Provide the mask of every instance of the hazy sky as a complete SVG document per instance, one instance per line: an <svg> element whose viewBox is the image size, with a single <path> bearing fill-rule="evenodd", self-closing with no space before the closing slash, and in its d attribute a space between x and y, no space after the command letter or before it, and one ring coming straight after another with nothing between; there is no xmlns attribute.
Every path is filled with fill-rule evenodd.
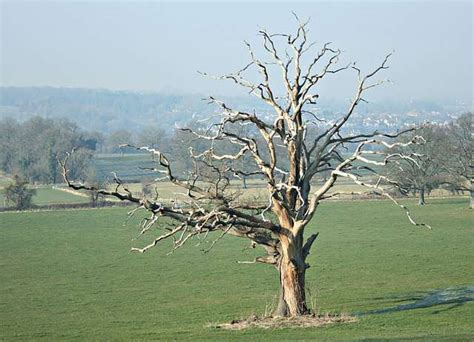
<svg viewBox="0 0 474 342"><path fill-rule="evenodd" d="M394 83L372 93L375 98L390 99L429 99L433 100L458 99L472 102L473 82L473 2L382 1L312 2L197 2L73 1L1 1L1 84L7 86L57 86L159 91L170 93L236 94L235 87L230 84L203 78L196 70L217 74L234 71L245 65L248 57L242 40L251 41L257 50L259 39L257 31L261 26L273 32L292 32L296 23L290 12L294 11L302 18L311 17L310 29L311 38L318 43L329 41L344 51L343 61L356 61L366 70L377 65L388 52L396 51L390 63L391 69L383 75ZM354 74L332 79L322 91L335 98L348 98L354 87Z"/></svg>

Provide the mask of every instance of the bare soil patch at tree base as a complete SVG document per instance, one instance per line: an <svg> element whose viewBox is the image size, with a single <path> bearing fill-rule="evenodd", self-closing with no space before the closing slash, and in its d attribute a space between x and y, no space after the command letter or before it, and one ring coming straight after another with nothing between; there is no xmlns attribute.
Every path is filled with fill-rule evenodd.
<svg viewBox="0 0 474 342"><path fill-rule="evenodd" d="M321 327L332 324L349 323L357 322L357 318L346 314L332 315L331 314L319 315L312 314L310 315L306 315L294 317L276 317L270 316L264 317L260 317L253 315L245 319L235 320L228 323L207 325L208 327L231 330L240 330L256 328L269 329L296 328Z"/></svg>

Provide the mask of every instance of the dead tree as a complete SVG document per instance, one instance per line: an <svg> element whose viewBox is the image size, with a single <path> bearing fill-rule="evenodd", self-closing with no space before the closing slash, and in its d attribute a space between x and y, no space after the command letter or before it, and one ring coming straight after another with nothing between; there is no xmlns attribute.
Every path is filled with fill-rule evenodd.
<svg viewBox="0 0 474 342"><path fill-rule="evenodd" d="M280 290L278 306L274 314L282 316L297 316L309 313L305 297L305 274L308 267L307 258L318 234L313 234L305 239L305 228L317 212L320 202L337 195L330 190L340 178L345 178L388 197L405 210L409 220L416 225L406 207L400 204L386 191L387 187L397 185L372 168L401 160L415 161L413 156L393 152L380 158L384 151L398 146L422 143L423 139L417 136L405 143L388 143L387 138L396 138L406 131L390 134L381 133L377 131L367 134L346 134L343 128L364 98L362 94L384 82L372 80L388 67L389 54L375 70L365 74L354 64L337 66L341 52L327 43L310 59L306 58L313 45L308 39L307 22L299 22L296 34L271 34L264 30L259 31L263 44L263 50L269 61L265 61L257 56L250 44L246 43L250 57L250 63L237 72L215 78L234 82L268 105L271 114L236 110L214 97L208 99L219 109L218 119L212 122L208 130L197 132L190 128L184 130L209 144L205 152L189 150L194 167L185 178L175 174L170 158L157 149L144 146L134 148L155 154L156 165L153 169L159 176L156 180L167 180L184 190L178 205L167 205L155 199L137 197L115 176L116 187L112 190L97 189L101 194L136 203L137 209L149 210L150 216L141 225L140 234L145 234L155 225L164 232L142 248L131 248L135 252L145 253L165 239L171 240L175 250L194 238L202 239L212 232L219 232L210 243L211 248L219 239L227 235L250 239L253 245L261 246L267 254L245 263L262 263L275 266L279 273ZM355 94L347 110L336 122L326 122L314 109L318 96L318 86L323 79L346 70L354 70L359 78ZM268 195L264 201L247 203L239 200L239 194L229 189L232 176L257 175L264 178ZM67 158L61 162L65 181L71 188L92 190L90 186L74 182L68 179ZM251 125L259 136L243 136L234 133L233 125ZM256 165L253 171L239 169L239 159L249 155ZM316 187L312 182L316 175L327 171L331 174L324 183ZM236 153L223 153L217 146L226 143L238 148ZM318 134L309 139L307 135L308 128L315 124L322 124ZM246 75L251 68L256 68L261 81L253 82ZM372 181L362 178L357 172L362 169L373 173ZM284 87L284 95L279 95L270 82L277 82ZM343 151L348 145L355 146L350 154ZM279 80L274 80L276 67Z"/></svg>

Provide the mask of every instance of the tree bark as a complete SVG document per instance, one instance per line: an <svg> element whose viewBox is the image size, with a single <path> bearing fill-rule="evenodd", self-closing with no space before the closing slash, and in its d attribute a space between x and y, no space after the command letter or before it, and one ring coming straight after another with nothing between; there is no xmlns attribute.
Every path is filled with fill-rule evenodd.
<svg viewBox="0 0 474 342"><path fill-rule="evenodd" d="M474 184L473 179L470 179L470 209L474 209Z"/></svg>
<svg viewBox="0 0 474 342"><path fill-rule="evenodd" d="M425 203L425 191L424 187L419 190L419 198L418 205L425 205L426 201Z"/></svg>
<svg viewBox="0 0 474 342"><path fill-rule="evenodd" d="M305 276L306 266L304 260L302 244L302 237L291 238L281 236L281 254L278 266L280 278L280 292L278 304L274 314L276 316L291 317L303 315L309 313L306 303L305 294Z"/></svg>
<svg viewBox="0 0 474 342"><path fill-rule="evenodd" d="M274 312L273 311L273 316L277 316L284 317L288 316L288 308L286 303L284 299L284 292L280 282L280 285L279 294L277 306ZM281 274L280 277L281 279Z"/></svg>

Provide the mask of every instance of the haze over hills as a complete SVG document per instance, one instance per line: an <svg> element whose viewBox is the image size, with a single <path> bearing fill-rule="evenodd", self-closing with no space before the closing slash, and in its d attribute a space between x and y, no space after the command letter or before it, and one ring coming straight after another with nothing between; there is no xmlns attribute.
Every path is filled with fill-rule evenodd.
<svg viewBox="0 0 474 342"><path fill-rule="evenodd" d="M2 87L0 101L0 117L14 117L20 120L24 120L36 115L51 118L67 118L75 122L84 129L100 131L106 133L123 129L135 131L152 124L159 124L166 127L177 123L190 121L195 111L201 112L207 109L204 103L197 98L190 96L151 94L103 90L99 89L83 89L40 87Z"/></svg>
<svg viewBox="0 0 474 342"><path fill-rule="evenodd" d="M113 91L100 89L63 88L43 87L0 87L0 118L13 117L21 121L37 115L50 118L67 118L75 122L84 129L109 133L124 129L135 133L150 125L159 126L165 129L171 129L176 126L183 126L193 121L209 117L216 112L217 108L208 104L204 95L192 94L178 94L174 95L155 93L144 93L128 91ZM472 103L453 102L443 104L425 101L394 103L372 103L360 105L349 130L360 131L391 127L399 128L403 125L428 121L442 123L451 121L464 112L472 110ZM225 102L240 110L257 111L270 116L272 112L266 105L250 97L226 97ZM329 122L345 109L349 100L323 100L314 108Z"/></svg>

